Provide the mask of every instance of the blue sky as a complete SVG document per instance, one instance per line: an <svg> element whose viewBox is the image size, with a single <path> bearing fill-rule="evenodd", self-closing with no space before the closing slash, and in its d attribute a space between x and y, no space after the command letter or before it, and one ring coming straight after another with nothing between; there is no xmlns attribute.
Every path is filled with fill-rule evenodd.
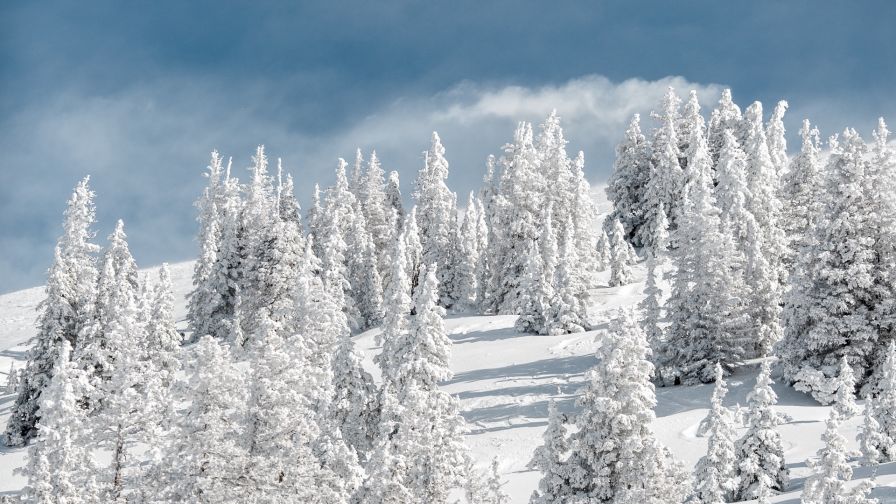
<svg viewBox="0 0 896 504"><path fill-rule="evenodd" d="M849 124L867 135L879 114L896 122L895 2L595 2L591 1L319 2L11 2L0 3L0 293L39 284L50 261L66 197L78 179L90 173L97 196L100 244L118 217L124 218L133 252L141 266L188 259L195 255L193 201L203 185L202 173L211 148L233 157L237 174L242 175L255 145L262 144L294 174L304 204L315 180L329 185L337 156L351 158L355 147L376 148L386 170L399 170L407 195L433 128L441 132L452 169L449 183L462 195L478 185L487 153L498 153L517 120L539 121L555 106L564 119L571 149L586 151L588 177L597 184L611 171L612 151L631 112L648 112L666 85L699 90L702 102L713 104L722 86L730 86L741 106L760 99L768 109L783 97L792 105L787 117L791 151L798 147L793 134L804 116L818 123L826 137Z"/></svg>

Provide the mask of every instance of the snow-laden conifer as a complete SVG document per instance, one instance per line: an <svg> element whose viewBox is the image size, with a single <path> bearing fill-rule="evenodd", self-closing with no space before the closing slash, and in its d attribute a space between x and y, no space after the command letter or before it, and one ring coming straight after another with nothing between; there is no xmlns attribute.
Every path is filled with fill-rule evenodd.
<svg viewBox="0 0 896 504"><path fill-rule="evenodd" d="M394 235L394 224L392 220L392 203L387 199L385 175L375 151L372 151L370 156L364 178L364 183L359 192L359 203L363 211L368 233L373 243L379 276L383 276L387 267L385 257ZM400 205L400 191L398 195ZM401 208L395 208L396 212Z"/></svg>
<svg viewBox="0 0 896 504"><path fill-rule="evenodd" d="M456 198L446 184L449 166L445 154L445 149L438 134L433 131L431 147L425 154L425 163L418 175L414 197L417 209L416 216L422 250L422 260L424 264L437 264L440 289L440 303L446 307L452 306L456 300L453 297L456 281L454 274L457 221Z"/></svg>
<svg viewBox="0 0 896 504"><path fill-rule="evenodd" d="M571 492L565 460L569 447L567 436L566 421L566 416L558 411L554 400L550 400L548 411L548 425L542 436L543 444L536 449L528 466L540 472L541 476L538 486L529 501L534 504L551 504L560 502L563 497Z"/></svg>
<svg viewBox="0 0 896 504"><path fill-rule="evenodd" d="M776 105L766 127L766 135L769 153L776 172L777 177L781 177L787 168L789 159L787 155L786 132L783 122L783 118L789 105L786 100L781 100Z"/></svg>
<svg viewBox="0 0 896 504"><path fill-rule="evenodd" d="M15 363L11 361L9 370L7 373L7 378L5 387L8 394L16 393L18 388L19 380L19 371L15 367Z"/></svg>
<svg viewBox="0 0 896 504"><path fill-rule="evenodd" d="M874 416L884 436L891 441L885 452L888 461L896 459L896 449L892 443L896 441L896 418L893 414L896 409L896 342L891 341L887 349L886 357L879 371L878 393L874 399Z"/></svg>
<svg viewBox="0 0 896 504"><path fill-rule="evenodd" d="M800 131L802 142L800 151L790 163L789 170L782 175L781 199L783 204L781 222L789 244L788 262L792 263L802 247L808 244L815 219L820 215L822 198L820 192L824 183L819 159L820 151L819 133L817 128L812 128L807 118L802 124ZM798 269L790 274L798 273Z"/></svg>
<svg viewBox="0 0 896 504"><path fill-rule="evenodd" d="M730 89L724 89L722 93L716 109L712 112L708 126L708 146L714 167L718 161L724 141L724 132L731 131L739 141L742 139L742 123L743 117L740 109L733 101Z"/></svg>
<svg viewBox="0 0 896 504"><path fill-rule="evenodd" d="M823 448L818 451L818 458L807 460L807 465L813 474L807 478L801 498L801 503L808 504L861 504L865 503L874 504L878 500L869 498L867 494L872 489L872 482L868 480L862 481L855 486L847 487L852 478L853 472L848 459L853 454L846 449L846 440L838 431L841 420L839 413L832 409L830 415L826 422L826 429L822 437L825 444Z"/></svg>
<svg viewBox="0 0 896 504"><path fill-rule="evenodd" d="M49 384L62 341L67 341L74 346L81 346L80 335L92 319L96 294L97 267L95 254L100 249L90 241L94 238L93 225L95 221L94 194L88 186L89 178L84 178L75 188L64 213L63 235L59 238L54 253L54 261L49 271L44 299L39 306L38 330L34 343L27 353L27 363L22 371L21 382L17 388L18 393L12 406L4 437L8 446L20 446L35 435L35 427L40 417L38 407L42 390Z"/></svg>
<svg viewBox="0 0 896 504"><path fill-rule="evenodd" d="M673 254L675 270L670 297L665 306L670 325L666 328L665 341L661 354L663 376L670 382L712 382L716 363L729 368L743 357L744 346L733 330L738 318L738 279L732 274L731 259L734 253L731 236L722 231L714 194L710 163L705 137L696 129L690 145L688 172L689 176L683 192L678 227L672 235L678 247Z"/></svg>
<svg viewBox="0 0 896 504"><path fill-rule="evenodd" d="M23 472L28 477L28 484L23 490L21 502L39 504L53 502L61 502L73 504L87 504L98 502L97 487L93 477L93 460L90 454L91 441L86 437L85 425L88 420L80 402L86 386L85 375L71 360L71 346L69 340L62 340L59 346L52 376L41 394L39 412L40 418L37 428L38 434L28 451L28 460Z"/></svg>
<svg viewBox="0 0 896 504"><path fill-rule="evenodd" d="M630 312L623 310L614 321L598 352L599 364L589 371L583 393L577 401L582 410L576 419L577 431L571 437L571 452L568 460L570 493L564 502L588 501L612 502L628 491L637 491L639 496L651 502L682 502L689 491L689 481L681 466L669 457L668 452L656 442L649 426L654 418L655 394L650 380L653 375L653 367L648 358L649 353L645 336Z"/></svg>
<svg viewBox="0 0 896 504"><path fill-rule="evenodd" d="M773 408L778 399L771 387L773 383L770 377L770 363L764 360L756 384L748 396L748 405L747 432L736 442L738 488L735 493L735 500L755 498L759 479L764 476L769 479L771 490L779 492L786 490L789 480L789 472L786 466L782 439L776 429L784 420Z"/></svg>
<svg viewBox="0 0 896 504"><path fill-rule="evenodd" d="M181 335L176 328L174 314L174 298L168 266L163 263L159 270L159 276L151 293L149 316L146 332L145 350L147 358L166 386L174 381L175 375L180 368L180 348L182 341Z"/></svg>
<svg viewBox="0 0 896 504"><path fill-rule="evenodd" d="M673 230L677 226L681 193L684 183L684 173L678 161L683 156L679 151L679 140L675 125L678 114L678 105L680 101L673 89L669 88L663 99L660 112L654 115L660 126L655 130L651 145L651 166L644 199L645 224L641 239L654 236L661 209L666 215ZM651 248L654 244L647 242L643 245Z"/></svg>
<svg viewBox="0 0 896 504"><path fill-rule="evenodd" d="M472 190L469 195L459 236L459 247L460 253L457 261L456 284L458 289L455 296L461 306L469 310L475 310L478 305L479 280L478 271L480 260L479 222L480 224L479 205Z"/></svg>
<svg viewBox="0 0 896 504"><path fill-rule="evenodd" d="M387 182L384 190L386 202L386 208L390 216L394 210L394 224L396 227L395 232L400 231L405 215L400 187L400 179L398 171L391 171L388 176Z"/></svg>
<svg viewBox="0 0 896 504"><path fill-rule="evenodd" d="M728 502L737 488L735 446L734 448L735 430L733 413L721 403L728 391L725 381L723 368L716 364L716 380L709 413L701 426L705 431L707 438L707 454L698 461L695 471L694 503L715 504Z"/></svg>
<svg viewBox="0 0 896 504"><path fill-rule="evenodd" d="M862 456L862 465L869 466L876 472L878 465L885 461L887 453L893 453L893 441L887 436L883 432L879 423L876 419L876 404L874 398L870 396L866 398L863 410L863 423L857 435L857 440L859 443Z"/></svg>
<svg viewBox="0 0 896 504"><path fill-rule="evenodd" d="M611 260L610 265L611 273L609 283L610 287L625 285L633 281L632 274L631 265L635 263L637 258L631 246L625 239L625 232L620 221L618 219L613 222L613 232L610 241Z"/></svg>
<svg viewBox="0 0 896 504"><path fill-rule="evenodd" d="M554 335L581 332L585 331L589 326L587 313L588 301L588 272L584 271L587 267L579 258L576 248L576 241L573 235L575 226L570 218L567 225L563 227L563 234L560 247L557 251L553 276L553 294L550 299L546 317L546 333Z"/></svg>
<svg viewBox="0 0 896 504"><path fill-rule="evenodd" d="M837 412L841 420L845 420L850 418L858 413L858 407L855 402L856 382L854 370L845 356L840 359L838 374L836 380L837 384L834 401L834 405L833 409Z"/></svg>
<svg viewBox="0 0 896 504"><path fill-rule="evenodd" d="M608 198L613 204L613 212L610 218L618 218L623 224L624 228L633 231L632 242L641 246L644 242L641 227L645 220L645 207L644 202L648 178L651 172L649 151L650 147L640 128L640 115L635 113L625 133L624 139L616 147L616 156L614 164L614 171L607 183L606 191Z"/></svg>

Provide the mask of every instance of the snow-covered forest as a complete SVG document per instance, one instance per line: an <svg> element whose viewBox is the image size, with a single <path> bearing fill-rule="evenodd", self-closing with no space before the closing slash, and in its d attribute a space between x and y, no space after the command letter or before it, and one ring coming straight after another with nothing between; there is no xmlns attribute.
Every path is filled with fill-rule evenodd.
<svg viewBox="0 0 896 504"><path fill-rule="evenodd" d="M521 121L502 151L484 161L482 189L460 198L448 185L450 153L434 132L415 181L402 184L397 171L387 173L374 151L336 162L333 185L315 188L307 209L300 208L291 176L259 146L247 171L212 151L203 192L196 201L198 252L185 300L168 266L140 271L131 254L122 220L101 246L95 235L95 196L86 177L69 198L31 341L8 341L28 352L9 361L4 442L23 483L0 500L34 503L301 503L324 504L448 503L507 504L798 502L814 504L896 502L896 262L896 156L883 118L868 140L849 128L822 143L820 131L804 120L799 148L788 149L783 119L789 104L780 100L769 114L758 101L741 110L727 89L712 110L703 110L695 92L683 97L670 88L647 122L635 114L617 147L614 172L604 187L591 188L584 152L569 152L557 112L537 126ZM525 424L525 438L491 438L531 417L544 420ZM488 391L462 387L489 379ZM493 397L503 380L515 389Z"/></svg>

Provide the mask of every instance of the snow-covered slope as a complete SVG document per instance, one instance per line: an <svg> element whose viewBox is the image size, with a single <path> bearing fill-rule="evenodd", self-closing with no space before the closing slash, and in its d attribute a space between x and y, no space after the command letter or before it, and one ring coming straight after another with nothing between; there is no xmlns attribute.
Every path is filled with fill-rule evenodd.
<svg viewBox="0 0 896 504"><path fill-rule="evenodd" d="M644 275L643 266L634 268L636 282L622 287L596 289L591 315L597 331L563 336L536 336L514 332L512 316L450 316L446 324L454 344L452 363L455 377L444 384L445 389L459 397L463 414L469 426L467 441L475 457L484 464L496 457L513 503L525 503L537 485L539 474L526 468L533 450L538 445L547 422L548 400L555 399L562 410L574 410L576 393L585 371L595 363L594 351L600 343L600 332L618 307L635 305L640 301ZM791 492L774 498L773 502L797 503L804 480L808 473L805 463L821 446L820 439L829 410L788 387L775 385L779 400L778 408L793 419L779 428L786 444L786 457L792 472ZM706 414L712 386L658 388L657 420L654 425L658 438L689 465L693 465L705 450L705 440L696 436L697 426ZM11 360L22 367L28 339L34 334L35 310L42 296L40 287L0 296L0 381L2 385ZM17 492L25 483L22 477L14 474L14 469L24 464L26 450L0 448L0 494ZM739 370L729 381L728 405L743 404L757 374L757 367L752 365ZM192 263L181 263L170 267L177 300L177 319L182 325L185 311L183 300L190 287ZM875 495L883 502L896 502L896 462L880 467ZM380 350L374 345L375 329L357 337L357 345L364 353L367 364L375 374L372 357ZM11 394L0 395L0 425L5 425L13 399ZM843 433L856 449L855 436L860 417L843 423ZM859 468L856 478L869 478L869 470ZM603 214L608 210L604 199L598 202ZM157 273L151 268L145 272L152 278ZM599 279L606 285L606 276Z"/></svg>

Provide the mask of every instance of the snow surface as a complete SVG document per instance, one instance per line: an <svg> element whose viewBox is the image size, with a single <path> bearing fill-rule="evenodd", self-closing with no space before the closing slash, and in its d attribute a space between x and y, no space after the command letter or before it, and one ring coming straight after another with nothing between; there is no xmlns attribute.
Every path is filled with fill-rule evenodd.
<svg viewBox="0 0 896 504"><path fill-rule="evenodd" d="M599 288L594 293L594 304L590 312L596 331L562 336L540 336L517 333L513 327L515 316L449 316L446 325L453 343L452 368L455 376L444 384L444 389L458 396L469 430L466 440L475 458L484 466L497 456L500 470L512 503L525 503L537 485L540 474L527 468L532 452L541 442L541 436L547 424L548 401L555 398L561 411L574 411L576 394L586 370L597 362L593 353L599 344L601 331L619 307L634 306L641 300L645 270L642 263L634 267L635 283L615 288ZM777 503L796 503L808 472L805 461L819 450L829 408L818 405L809 397L786 386L774 385L779 398L778 409L793 418L779 428L785 442L787 463L791 470L791 491L771 499ZM706 450L705 439L696 436L698 425L707 413L713 386L657 388L657 418L653 426L658 438L686 463L693 466ZM4 384L11 360L18 367L23 367L28 341L35 333L36 309L43 295L42 288L33 288L0 296L0 388ZM16 494L27 482L14 471L25 464L26 449L11 449L0 446L0 494ZM751 363L730 376L726 405L746 404L746 395L752 387L759 369L756 363ZM191 288L192 262L171 265L178 324L183 327L186 312L184 298ZM880 466L873 496L884 502L896 502L896 462ZM379 349L374 342L375 329L357 336L356 345L364 354L366 366L377 375L372 359ZM862 419L859 415L842 424L842 433L847 439L850 450L859 448L854 437ZM0 396L0 424L4 426L15 396L3 392ZM855 478L870 478L869 469L857 468ZM143 271L154 279L158 268ZM605 286L608 274L604 273L600 280Z"/></svg>

